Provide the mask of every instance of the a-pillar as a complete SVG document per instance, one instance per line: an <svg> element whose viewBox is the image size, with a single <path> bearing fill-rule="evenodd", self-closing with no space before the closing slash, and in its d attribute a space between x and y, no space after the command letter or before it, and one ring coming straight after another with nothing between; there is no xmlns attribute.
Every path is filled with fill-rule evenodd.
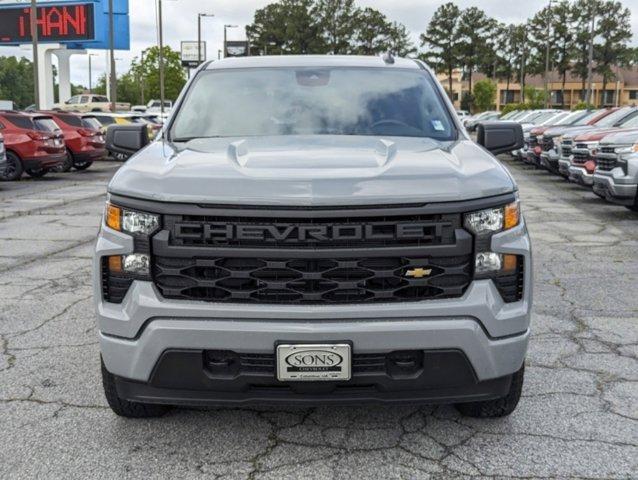
<svg viewBox="0 0 638 480"><path fill-rule="evenodd" d="M58 59L59 90L59 102L62 103L68 100L71 96L70 65L70 57L74 54L86 54L86 50L69 50L63 47L52 51Z"/></svg>

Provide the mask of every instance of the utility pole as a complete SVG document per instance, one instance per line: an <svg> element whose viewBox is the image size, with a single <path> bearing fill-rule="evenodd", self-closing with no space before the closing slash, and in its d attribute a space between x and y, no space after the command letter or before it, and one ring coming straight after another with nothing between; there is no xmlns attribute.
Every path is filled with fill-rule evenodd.
<svg viewBox="0 0 638 480"><path fill-rule="evenodd" d="M165 98L164 79L164 65L163 42L163 29L162 6L162 0L158 0L158 12L159 48L159 64L160 86L160 112L163 117L164 113L164 102Z"/></svg>
<svg viewBox="0 0 638 480"><path fill-rule="evenodd" d="M545 107L549 108L550 101L549 94L549 71L550 37L550 31L552 15L552 0L550 0L548 6L548 14L546 30L546 45L545 72L544 90L545 98Z"/></svg>
<svg viewBox="0 0 638 480"><path fill-rule="evenodd" d="M30 21L30 27L32 39L33 63L34 98L35 109L40 110L39 87L39 70L38 47L37 13L37 9L36 0L31 0Z"/></svg>
<svg viewBox="0 0 638 480"><path fill-rule="evenodd" d="M110 61L110 73L109 86L111 105L111 111L115 113L116 107L117 96L116 87L116 67L114 53L114 25L113 4L113 0L109 0L109 39Z"/></svg>
<svg viewBox="0 0 638 480"><path fill-rule="evenodd" d="M232 25L226 24L225 26L224 24L224 29L223 48L223 57L226 58L227 56L227 29L230 28L235 28L239 26L237 25Z"/></svg>
<svg viewBox="0 0 638 480"><path fill-rule="evenodd" d="M590 36L589 50L588 67L588 87L586 95L586 104L590 104L593 100L593 63L593 47L594 41L595 19L595 13L592 7L592 14Z"/></svg>
<svg viewBox="0 0 638 480"><path fill-rule="evenodd" d="M140 84L141 102L142 106L143 105L145 104L144 93L145 78L144 77L144 69L143 65L144 61L144 50L142 50L141 55L140 66L141 76L139 80Z"/></svg>
<svg viewBox="0 0 638 480"><path fill-rule="evenodd" d="M525 82L525 78L526 46L525 39L523 39L523 43L521 55L521 61L520 84L520 94L521 92L520 99L521 103L525 103L525 94L524 90Z"/></svg>
<svg viewBox="0 0 638 480"><path fill-rule="evenodd" d="M198 64L199 66L202 62L201 47L201 18L204 17L214 17L214 14L202 13L198 13Z"/></svg>
<svg viewBox="0 0 638 480"><path fill-rule="evenodd" d="M91 58L98 55L93 53L89 53L88 56L88 63L89 77L88 81L89 89L89 93L92 93L92 62Z"/></svg>

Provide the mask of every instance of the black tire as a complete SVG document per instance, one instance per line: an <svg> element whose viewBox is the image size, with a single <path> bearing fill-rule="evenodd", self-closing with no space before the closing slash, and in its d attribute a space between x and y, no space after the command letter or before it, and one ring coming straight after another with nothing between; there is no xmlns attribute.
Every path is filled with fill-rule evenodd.
<svg viewBox="0 0 638 480"><path fill-rule="evenodd" d="M134 402L128 401L119 397L116 388L114 376L107 370L102 359L101 362L102 381L105 395L109 406L116 415L128 418L150 418L163 416L169 410L169 406Z"/></svg>
<svg viewBox="0 0 638 480"><path fill-rule="evenodd" d="M41 168L37 169L26 169L25 171L30 177L35 178L41 178L45 176L49 171L48 169L44 168Z"/></svg>
<svg viewBox="0 0 638 480"><path fill-rule="evenodd" d="M22 163L19 157L13 152L7 151L6 153L7 159L7 163L5 169L0 171L0 180L9 181L13 181L18 180L22 177L23 169Z"/></svg>
<svg viewBox="0 0 638 480"><path fill-rule="evenodd" d="M524 365L521 369L513 374L509 392L503 397L487 401L483 401L463 403L455 405L458 411L465 416L477 418L494 418L503 417L511 414L516 408L519 402L521 395L524 377Z"/></svg>
<svg viewBox="0 0 638 480"><path fill-rule="evenodd" d="M73 157L71 152L67 149L67 154L64 161L59 165L51 169L52 172L61 173L67 172L70 171L73 166Z"/></svg>
<svg viewBox="0 0 638 480"><path fill-rule="evenodd" d="M73 166L76 170L81 171L88 169L93 163L92 161L86 161L82 162L74 162Z"/></svg>

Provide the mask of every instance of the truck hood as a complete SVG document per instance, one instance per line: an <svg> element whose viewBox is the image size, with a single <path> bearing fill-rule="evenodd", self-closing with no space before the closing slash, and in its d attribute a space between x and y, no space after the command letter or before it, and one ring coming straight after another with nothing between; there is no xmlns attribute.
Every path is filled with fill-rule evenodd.
<svg viewBox="0 0 638 480"><path fill-rule="evenodd" d="M574 140L576 142L580 142L599 141L607 135L621 131L621 129L617 128L606 128L604 129L595 129L590 131L584 132L575 137Z"/></svg>
<svg viewBox="0 0 638 480"><path fill-rule="evenodd" d="M549 128L544 132L544 136L549 137L553 137L557 136L566 135L574 136L584 131L592 129L594 127L587 125L573 125L569 126L557 126Z"/></svg>
<svg viewBox="0 0 638 480"><path fill-rule="evenodd" d="M627 129L606 135L600 142L601 146L604 145L631 145L638 142L638 129Z"/></svg>
<svg viewBox="0 0 638 480"><path fill-rule="evenodd" d="M278 205L286 206L371 205L468 200L512 192L516 187L508 171L492 155L470 140L462 139L451 143L422 138L346 136L319 135L315 136L289 136L199 139L184 143L175 144L159 140L152 143L129 160L116 174L109 185L109 193L158 201L212 204Z"/></svg>

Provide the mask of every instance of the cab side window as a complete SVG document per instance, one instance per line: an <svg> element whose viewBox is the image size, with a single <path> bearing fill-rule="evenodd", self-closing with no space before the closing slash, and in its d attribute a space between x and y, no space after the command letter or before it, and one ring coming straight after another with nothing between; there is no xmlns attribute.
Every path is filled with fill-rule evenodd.
<svg viewBox="0 0 638 480"><path fill-rule="evenodd" d="M70 104L75 104L79 103L79 96L74 96L70 98L67 103Z"/></svg>
<svg viewBox="0 0 638 480"><path fill-rule="evenodd" d="M80 103L83 104L89 103L89 97L85 95L80 97Z"/></svg>

